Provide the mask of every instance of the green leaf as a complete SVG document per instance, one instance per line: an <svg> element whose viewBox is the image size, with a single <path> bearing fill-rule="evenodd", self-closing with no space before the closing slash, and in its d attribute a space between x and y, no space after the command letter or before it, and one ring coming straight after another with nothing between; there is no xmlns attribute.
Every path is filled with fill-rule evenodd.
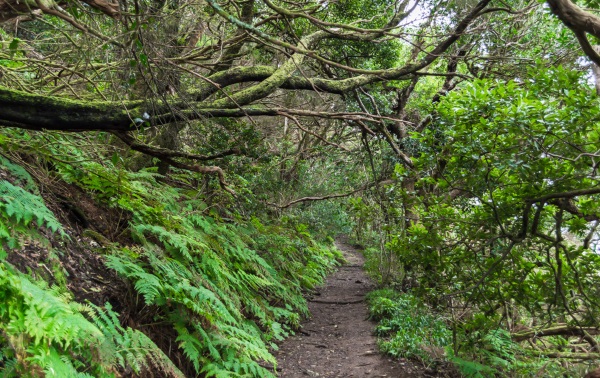
<svg viewBox="0 0 600 378"><path fill-rule="evenodd" d="M142 65L147 67L148 65L148 56L146 54L142 53L141 53L139 57Z"/></svg>
<svg viewBox="0 0 600 378"><path fill-rule="evenodd" d="M11 52L11 56L15 54L17 52L19 45L21 41L19 38L14 38L9 45L9 49Z"/></svg>

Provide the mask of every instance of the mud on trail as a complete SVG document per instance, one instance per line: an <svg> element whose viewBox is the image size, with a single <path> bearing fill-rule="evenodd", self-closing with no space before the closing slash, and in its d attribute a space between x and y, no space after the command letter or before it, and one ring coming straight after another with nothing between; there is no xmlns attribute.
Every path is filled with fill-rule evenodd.
<svg viewBox="0 0 600 378"><path fill-rule="evenodd" d="M345 256L347 263L329 277L325 283L310 300L309 307L312 317L302 323L302 328L296 335L282 343L277 353L279 377L290 378L323 377L327 378L358 377L430 377L435 376L431 371L412 361L394 360L380 354L377 349L376 338L373 333L376 324L368 319L368 311L364 296L375 287L362 270L364 260L361 252L343 240L339 240L335 243Z"/></svg>

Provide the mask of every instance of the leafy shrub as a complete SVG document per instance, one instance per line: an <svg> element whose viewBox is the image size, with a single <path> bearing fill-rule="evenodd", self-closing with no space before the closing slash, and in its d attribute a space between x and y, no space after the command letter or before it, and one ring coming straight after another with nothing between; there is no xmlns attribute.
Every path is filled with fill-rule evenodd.
<svg viewBox="0 0 600 378"><path fill-rule="evenodd" d="M343 205L340 201L317 201L304 207L295 208L291 211L295 216L299 222L307 224L312 235L320 239L332 238L339 234L349 234L352 229L352 221L349 216Z"/></svg>
<svg viewBox="0 0 600 378"><path fill-rule="evenodd" d="M442 357L439 352L451 343L451 333L442 320L430 313L424 305L414 297L408 294L401 294L389 289L373 291L368 295L369 309L371 317L379 322L375 333L380 337L379 344L381 350L387 354L396 357L417 358L427 362L432 362L436 359Z"/></svg>
<svg viewBox="0 0 600 378"><path fill-rule="evenodd" d="M560 369L556 369L558 365L546 359L540 358L530 358L522 347L511 339L510 333L502 329L479 329L468 333L460 332L456 335L460 350L455 352L452 346L452 332L441 318L434 316L420 300L409 294L402 294L390 289L384 289L371 292L368 296L369 309L371 318L377 321L376 334L380 337L379 342L380 349L385 353L395 357L415 358L427 363L451 362L463 376L469 378L479 378L501 376L512 376L516 377L533 376L539 371L554 372L553 376L560 376ZM475 315L475 322L479 324L482 318Z"/></svg>

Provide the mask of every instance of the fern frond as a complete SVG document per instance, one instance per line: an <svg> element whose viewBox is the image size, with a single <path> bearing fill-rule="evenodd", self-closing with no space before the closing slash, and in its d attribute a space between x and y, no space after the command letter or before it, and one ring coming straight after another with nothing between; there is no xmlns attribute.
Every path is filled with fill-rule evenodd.
<svg viewBox="0 0 600 378"><path fill-rule="evenodd" d="M45 226L52 231L64 234L62 226L51 211L47 208L42 198L27 191L6 181L0 181L0 216L4 216L5 220L14 226L28 227L34 219L39 226ZM5 225L3 235L7 231Z"/></svg>
<svg viewBox="0 0 600 378"><path fill-rule="evenodd" d="M21 166L15 163L14 163L4 156L0 155L0 168L6 169L17 181L15 182L20 186L21 186L26 190L35 194L35 195L39 195L39 191L35 182L29 173Z"/></svg>

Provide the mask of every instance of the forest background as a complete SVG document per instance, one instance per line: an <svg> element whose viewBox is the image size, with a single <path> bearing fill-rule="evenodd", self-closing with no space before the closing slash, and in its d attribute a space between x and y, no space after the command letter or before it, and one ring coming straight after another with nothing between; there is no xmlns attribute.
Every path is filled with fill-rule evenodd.
<svg viewBox="0 0 600 378"><path fill-rule="evenodd" d="M598 254L600 134L599 77L600 5L595 1L424 1L118 0L0 0L0 243L0 364L3 376L273 376L277 364L271 353L308 312L305 297L342 258L332 245L335 235L346 233L365 248L368 270L384 290L372 293L370 303L383 351L468 376L581 376L600 360Z"/></svg>

